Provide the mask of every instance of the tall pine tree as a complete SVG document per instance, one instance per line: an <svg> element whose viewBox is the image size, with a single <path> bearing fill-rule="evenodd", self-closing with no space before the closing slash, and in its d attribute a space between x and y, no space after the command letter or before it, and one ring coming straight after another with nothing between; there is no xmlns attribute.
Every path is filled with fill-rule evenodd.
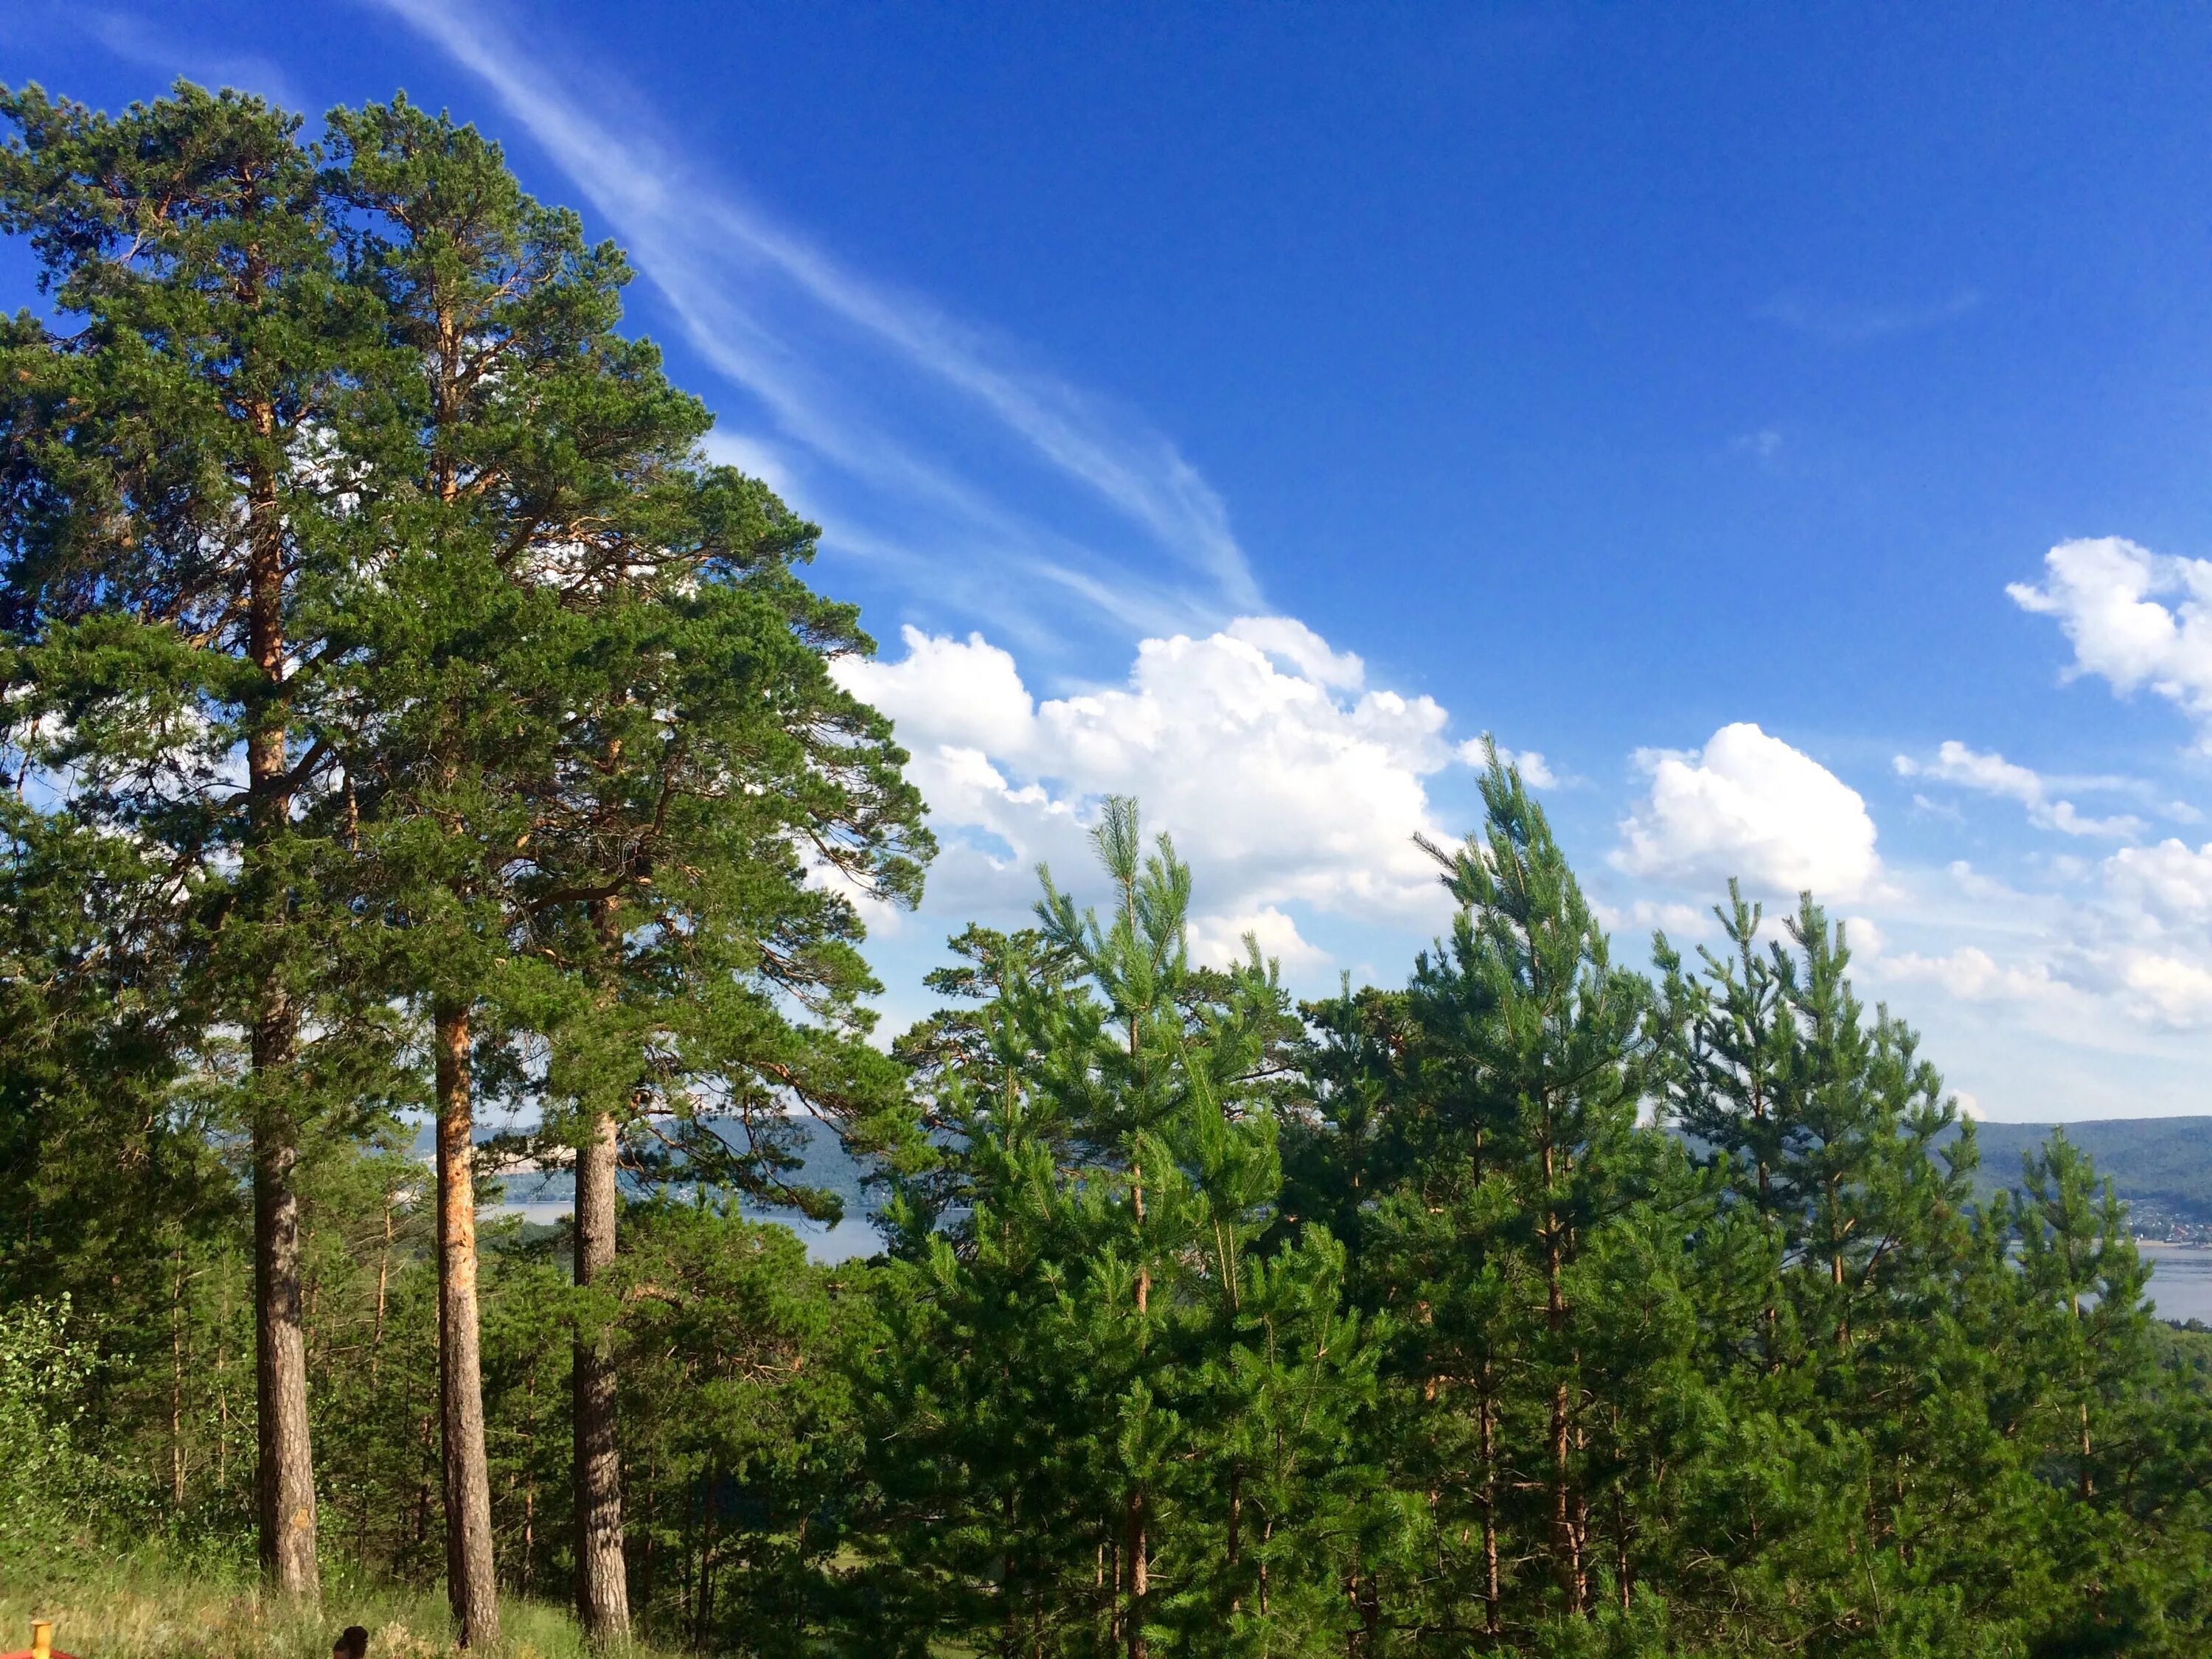
<svg viewBox="0 0 2212 1659"><path fill-rule="evenodd" d="M173 95L111 118L32 88L0 97L15 136L0 155L0 226L28 240L65 331L19 317L6 343L4 588L12 699L33 771L69 781L68 810L78 821L143 839L164 849L167 890L201 899L192 995L210 1020L248 1032L248 1071L239 1096L253 1146L261 1558L277 1588L303 1596L317 1589L316 1498L308 1431L296 1169L305 1127L349 1085L338 1057L349 1027L324 992L346 951L320 890L331 846L303 817L329 781L331 750L305 714L331 663L326 647L364 555L355 526L353 459L380 342L363 295L342 279L313 154L298 143L298 121L252 97L179 85Z"/></svg>
<svg viewBox="0 0 2212 1659"><path fill-rule="evenodd" d="M899 1099L889 1064L867 1045L857 911L817 871L890 900L911 900L929 844L885 721L836 686L830 659L871 648L850 607L824 603L796 576L816 534L757 483L699 459L706 411L666 383L656 349L615 332L628 269L611 246L586 247L574 216L531 202L480 134L399 102L332 115L337 192L355 211L355 272L383 299L394 356L412 371L392 400L415 415L378 505L391 554L376 594L362 604L351 698L368 893L392 922L401 986L428 1012L438 1060L449 1525L457 1616L471 1640L495 1628L474 1335L471 1055L512 1052L514 1035L551 1044L550 1100L564 1109L578 1176L576 1276L585 1285L612 1260L616 1143L623 1121L661 1104L686 1132L704 1118L757 1125L766 1157L732 1158L721 1134L679 1134L693 1176L741 1186L775 1162L775 1127L793 1107L814 1107L880 1141ZM597 1329L580 1334L574 1358L579 1609L596 1635L627 1629L611 1358Z"/></svg>

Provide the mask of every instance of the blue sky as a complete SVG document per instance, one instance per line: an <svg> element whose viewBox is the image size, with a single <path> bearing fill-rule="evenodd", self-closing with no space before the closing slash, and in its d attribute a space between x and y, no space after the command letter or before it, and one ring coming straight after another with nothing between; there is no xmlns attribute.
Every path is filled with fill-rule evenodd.
<svg viewBox="0 0 2212 1659"><path fill-rule="evenodd" d="M405 89L499 136L528 185L626 244L641 271L630 316L720 415L714 453L764 473L826 529L821 585L860 602L884 653L854 680L901 720L947 848L921 915L875 919L889 1021L911 1016L935 941L969 916L1018 920L1040 856L1073 873L1097 794L1135 789L1198 866L1205 949L1251 927L1309 991L1352 973L1395 982L1443 913L1409 836L1468 829L1474 798L1463 745L1486 730L1522 757L1629 954L1658 922L1688 943L1728 872L1773 896L1811 881L1855 927L1863 988L1912 1018L1955 1086L1995 1118L2090 1117L2212 1110L2212 157L2202 122L2212 13L2177 8L1350 7L498 5L478 0L87 6L21 0L0 18L0 75L113 106L181 75L246 86L309 112ZM21 251L8 249L0 283L28 298Z"/></svg>

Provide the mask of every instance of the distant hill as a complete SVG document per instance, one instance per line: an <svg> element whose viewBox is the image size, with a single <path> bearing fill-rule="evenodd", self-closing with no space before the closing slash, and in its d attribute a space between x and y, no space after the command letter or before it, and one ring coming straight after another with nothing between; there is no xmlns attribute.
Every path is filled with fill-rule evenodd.
<svg viewBox="0 0 2212 1659"><path fill-rule="evenodd" d="M2118 1194L2129 1204L2139 1234L2212 1243L2212 1116L2089 1121L2061 1125L1978 1121L1976 1126L1982 1155L1976 1186L1984 1196L2020 1184L2022 1157L2045 1141L2055 1127L2063 1127L2073 1143L2090 1156L2100 1174L2112 1177ZM848 1217L867 1216L879 1198L863 1186L861 1170L844 1152L832 1129L809 1118L793 1124L805 1156L805 1180L840 1193ZM571 1190L568 1174L561 1173L509 1176L508 1201L526 1205L567 1202Z"/></svg>
<svg viewBox="0 0 2212 1659"><path fill-rule="evenodd" d="M2056 1127L2063 1127L2070 1141L2090 1156L2100 1175L2110 1176L2118 1196L2129 1203L2139 1232L2155 1237L2185 1236L2198 1239L2212 1224L2212 1115L2088 1121L2061 1125L1977 1122L1983 1163L1978 1182L1985 1192L2019 1186L2023 1154L2041 1145Z"/></svg>
<svg viewBox="0 0 2212 1659"><path fill-rule="evenodd" d="M795 1149L804 1159L802 1171L793 1176L793 1182L828 1189L841 1197L847 1218L863 1218L871 1213L879 1197L866 1187L864 1169L845 1150L834 1128L815 1118L801 1115L790 1120ZM503 1178L507 1202L526 1208L571 1203L574 1177L566 1170L514 1173ZM788 1212L747 1202L744 1211L767 1219L788 1219Z"/></svg>

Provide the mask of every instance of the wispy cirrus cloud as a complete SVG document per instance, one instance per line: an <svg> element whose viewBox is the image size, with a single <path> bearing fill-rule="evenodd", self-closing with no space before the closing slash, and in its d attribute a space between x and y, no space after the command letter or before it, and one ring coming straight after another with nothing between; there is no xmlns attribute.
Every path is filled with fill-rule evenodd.
<svg viewBox="0 0 2212 1659"><path fill-rule="evenodd" d="M2111 776L2049 776L2009 761L1999 753L1977 751L1958 740L1945 740L1933 761L1920 761L1901 754L1893 758L1893 769L1899 776L1935 781L2015 800L2026 808L2031 823L2071 836L2127 838L2142 831L2143 820L2126 813L2096 818L2084 814L2057 793L2139 793L2140 787L2134 780Z"/></svg>
<svg viewBox="0 0 2212 1659"><path fill-rule="evenodd" d="M646 118L612 123L600 113L620 92L597 76L556 67L539 40L526 42L497 12L467 0L377 0L481 81L619 234L638 267L664 296L697 353L757 402L767 430L727 440L759 471L781 470L789 489L836 507L837 538L854 550L894 558L919 535L936 598L961 602L1017 634L1039 628L1036 594L1073 599L1127 631L1156 632L1262 609L1261 589L1219 496L1171 441L1136 416L1024 362L1019 350L921 298L864 276L714 179ZM963 556L956 567L934 556L956 543Z"/></svg>
<svg viewBox="0 0 2212 1659"><path fill-rule="evenodd" d="M1825 297L1799 290L1784 291L1756 307L1755 317L1836 345L1862 345L1888 337L1928 331L1959 320L1978 309L1983 298L1978 290L1964 288L1941 300L1893 304L1875 304Z"/></svg>
<svg viewBox="0 0 2212 1659"><path fill-rule="evenodd" d="M235 54L208 51L198 44L181 39L139 16L88 6L63 15L109 52L125 61L213 87L228 87L259 94L279 104L295 107L300 101L285 72L270 58L254 53Z"/></svg>

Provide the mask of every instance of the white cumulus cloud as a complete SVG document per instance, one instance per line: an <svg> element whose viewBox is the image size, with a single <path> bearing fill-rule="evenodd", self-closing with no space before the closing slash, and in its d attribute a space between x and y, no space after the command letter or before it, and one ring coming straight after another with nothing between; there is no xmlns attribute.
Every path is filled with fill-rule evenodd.
<svg viewBox="0 0 2212 1659"><path fill-rule="evenodd" d="M2171 1029L2196 1030L2212 1024L2212 842L2193 849L2175 838L2151 847L2120 849L2102 866L2104 901L2083 916L2063 958L2068 971L2083 983L2114 994L2139 1021Z"/></svg>
<svg viewBox="0 0 2212 1659"><path fill-rule="evenodd" d="M1607 933L1619 933L1632 930L1641 934L1661 931L1674 938L1702 939L1716 935L1718 927L1711 908L1676 902L1638 898L1624 907L1593 899L1591 905L1593 914Z"/></svg>
<svg viewBox="0 0 2212 1659"><path fill-rule="evenodd" d="M2154 846L2124 848L2070 877L2094 884L2079 896L2021 893L1956 862L1950 869L1957 890L1987 905L1990 933L2008 935L2002 957L1972 943L1932 953L1882 954L1874 967L1880 981L1933 985L1961 1002L2026 1009L2064 1006L2083 1036L2122 1045L2126 1030L2193 1031L2212 1027L2212 842L2196 848L2171 838Z"/></svg>
<svg viewBox="0 0 2212 1659"><path fill-rule="evenodd" d="M1416 833L1438 836L1425 781L1455 759L1445 710L1432 699L1364 686L1359 661L1290 618L1241 618L1213 635L1144 640L1124 683L1041 701L1032 696L1012 654L976 634L962 640L905 629L905 655L895 661L845 660L836 670L842 684L892 716L945 848L931 877L932 907L947 914L1018 915L1034 896L1033 865L1048 860L1061 881L1088 883L1092 866L1084 832L1103 794L1137 796L1150 827L1169 831L1200 878L1194 947L1212 961L1237 951L1248 930L1288 967L1322 960L1299 933L1286 905L1395 925L1432 926L1449 905L1431 861L1413 842Z"/></svg>
<svg viewBox="0 0 2212 1659"><path fill-rule="evenodd" d="M1650 792L1620 825L1622 841L1613 859L1617 867L1636 876L1717 883L1735 875L1768 894L1788 894L1808 888L1822 898L1850 899L1878 890L1882 881L1875 827L1860 795L1811 757L1747 721L1721 727L1698 752L1644 751L1637 757L1651 775Z"/></svg>
<svg viewBox="0 0 2212 1659"><path fill-rule="evenodd" d="M1208 965L1225 968L1247 959L1246 938L1256 943L1263 958L1274 959L1291 971L1325 963L1326 953L1301 937L1294 919L1271 904L1240 915L1208 915L1197 920L1190 928L1189 945L1194 959Z"/></svg>
<svg viewBox="0 0 2212 1659"><path fill-rule="evenodd" d="M1334 652L1316 632L1298 619L1284 617L1243 617L1231 621L1224 632L1272 656L1285 659L1304 677L1331 689L1358 690L1365 681L1364 664L1356 653Z"/></svg>
<svg viewBox="0 0 2212 1659"><path fill-rule="evenodd" d="M2212 745L2212 561L2159 555L2122 538L2069 540L2047 553L2042 584L2011 583L2006 592L2023 610L2055 617L2075 650L2067 678L2095 674L2124 695L2146 686L2188 711L2200 724L2200 745Z"/></svg>
<svg viewBox="0 0 2212 1659"><path fill-rule="evenodd" d="M2154 846L2121 849L2105 866L2107 884L2115 896L2142 923L2163 932L2179 930L2202 934L2212 944L2212 842L2193 851L2179 840L2171 838Z"/></svg>
<svg viewBox="0 0 2212 1659"><path fill-rule="evenodd" d="M2178 1030L2197 1030L2212 1024L2212 970L2199 962L2147 952L2132 956L2124 965L2125 983L2136 1000L2138 1012L2155 1023Z"/></svg>

